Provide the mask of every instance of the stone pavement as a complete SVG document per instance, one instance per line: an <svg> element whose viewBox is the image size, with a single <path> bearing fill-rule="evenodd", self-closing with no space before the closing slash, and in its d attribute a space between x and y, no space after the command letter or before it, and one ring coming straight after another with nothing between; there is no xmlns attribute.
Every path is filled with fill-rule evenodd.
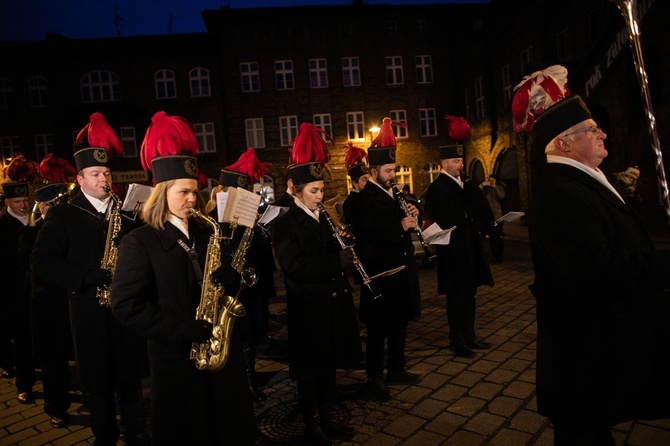
<svg viewBox="0 0 670 446"><path fill-rule="evenodd" d="M357 432L354 440L338 444L374 446L409 445L427 446L438 445L468 446L483 445L536 446L553 445L552 424L536 413L535 380L535 339L536 331L535 302L527 288L533 277L528 248L526 227L516 222L506 224L505 259L503 263L491 265L496 285L479 289L476 326L479 338L492 343L492 350L478 352L474 359L456 358L448 349L448 330L443 297L436 294L435 270L420 269L423 310L421 318L409 324L406 353L410 370L423 376L423 381L416 386L391 386L392 400L386 403L369 402L364 391L365 376L363 368L338 371L338 416L349 420ZM286 445L301 444L301 424L296 415L296 384L288 378L286 346L284 290L281 278L277 273L278 297L271 300L271 335L276 339L261 346L257 370L268 397L267 402L255 406L261 429L267 444ZM83 445L93 443L87 414L77 412L81 408L81 397L73 393L76 401L71 410L75 422L66 429L51 429L48 418L42 411L41 382L36 386L37 405L20 405L16 399L13 379L0 379L0 445ZM615 427L614 434L617 445L658 446L670 444L670 420L628 422Z"/></svg>

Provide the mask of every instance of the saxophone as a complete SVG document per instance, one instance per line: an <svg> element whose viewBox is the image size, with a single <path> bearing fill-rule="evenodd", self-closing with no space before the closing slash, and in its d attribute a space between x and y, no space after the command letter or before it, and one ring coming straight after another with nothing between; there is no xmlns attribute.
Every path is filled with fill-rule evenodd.
<svg viewBox="0 0 670 446"><path fill-rule="evenodd" d="M111 193L112 209L109 215L109 220L105 245L105 249L101 263L101 268L110 271L113 276L118 256L118 247L113 243L121 228L121 222L120 203L119 198L115 195ZM109 307L111 303L110 286L98 286L96 295L100 306L105 307ZM104 189L108 192L112 191L109 187Z"/></svg>
<svg viewBox="0 0 670 446"><path fill-rule="evenodd" d="M190 359L194 359L197 370L219 371L224 367L227 361L235 318L243 317L246 313L246 309L235 297L223 295L224 291L223 287L213 282L210 278L211 274L221 266L221 256L220 243L222 239L218 223L212 218L191 208L192 215L200 218L212 227L214 234L210 237L207 249L200 302L196 310L195 320L204 320L213 324L212 337L205 343L192 343Z"/></svg>
<svg viewBox="0 0 670 446"><path fill-rule="evenodd" d="M245 268L247 260L246 256L251 245L254 229L261 215L262 214L257 214L256 218L253 225L245 228L243 235L231 261L231 267L235 269L241 276L241 281L239 290L236 297L239 297L245 287L254 287L258 281L258 277L255 270L251 267Z"/></svg>

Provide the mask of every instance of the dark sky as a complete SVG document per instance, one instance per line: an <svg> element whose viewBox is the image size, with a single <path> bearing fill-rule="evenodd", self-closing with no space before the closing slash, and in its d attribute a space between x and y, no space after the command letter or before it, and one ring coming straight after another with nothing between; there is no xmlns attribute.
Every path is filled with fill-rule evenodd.
<svg viewBox="0 0 670 446"><path fill-rule="evenodd" d="M274 7L320 5L349 5L353 0L161 0L0 0L0 41L12 41L43 40L47 32L54 32L72 38L86 38L115 37L119 29L121 36L146 35L176 33L204 32L205 28L199 12L206 9L217 9L222 5L228 5L232 8ZM424 4L447 3L487 3L487 0L367 0L367 4Z"/></svg>

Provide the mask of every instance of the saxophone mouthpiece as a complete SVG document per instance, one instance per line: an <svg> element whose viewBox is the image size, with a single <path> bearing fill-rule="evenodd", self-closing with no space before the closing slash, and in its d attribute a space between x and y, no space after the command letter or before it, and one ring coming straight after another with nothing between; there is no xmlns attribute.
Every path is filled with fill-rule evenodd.
<svg viewBox="0 0 670 446"><path fill-rule="evenodd" d="M107 186L103 186L103 189L106 193L110 193L112 191L111 187Z"/></svg>

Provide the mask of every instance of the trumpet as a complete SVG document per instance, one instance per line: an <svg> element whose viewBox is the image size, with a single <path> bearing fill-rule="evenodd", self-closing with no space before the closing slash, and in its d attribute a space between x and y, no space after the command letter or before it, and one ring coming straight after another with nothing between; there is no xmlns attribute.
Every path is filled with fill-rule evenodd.
<svg viewBox="0 0 670 446"><path fill-rule="evenodd" d="M417 217L411 214L409 210L407 201L402 193L398 188L396 183L391 183L394 197L398 202L405 215L413 218L417 221ZM423 236L421 229L417 225L414 230L423 249L425 254L424 263L430 262L437 256L430 251L428 244Z"/></svg>
<svg viewBox="0 0 670 446"><path fill-rule="evenodd" d="M344 239L339 233L345 229L338 226L326 210L322 203L317 203L317 207L328 223L334 236L342 249L351 249L353 253L353 247L348 245ZM376 290L375 290L371 283L372 279L368 276L361 263L354 253L354 265L357 271L360 275L363 281L363 283L371 294L374 301L382 295Z"/></svg>

